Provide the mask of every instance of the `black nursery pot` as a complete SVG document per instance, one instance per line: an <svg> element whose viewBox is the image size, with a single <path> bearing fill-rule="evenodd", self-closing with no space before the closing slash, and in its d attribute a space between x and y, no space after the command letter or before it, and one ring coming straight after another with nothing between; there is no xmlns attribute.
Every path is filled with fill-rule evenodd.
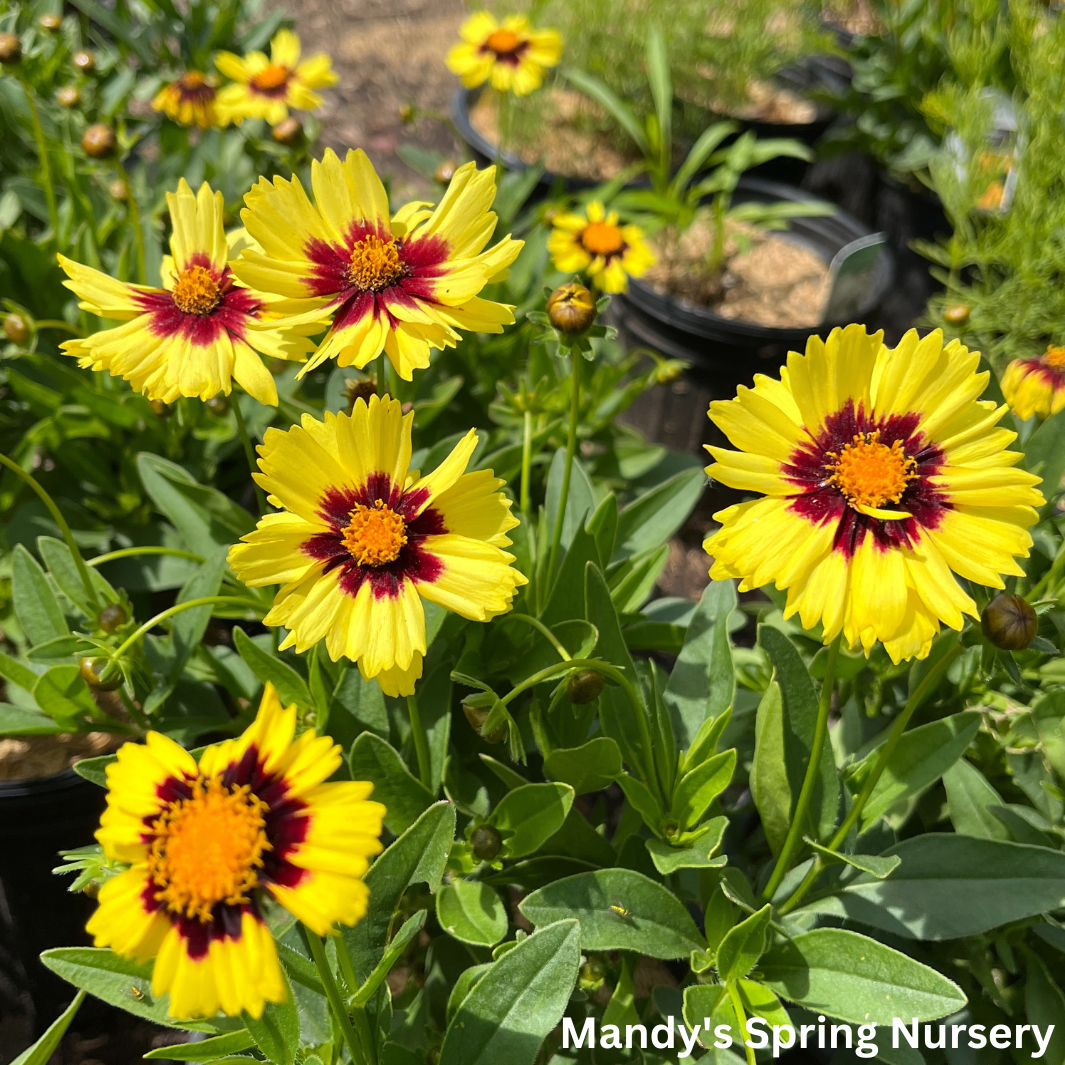
<svg viewBox="0 0 1065 1065"><path fill-rule="evenodd" d="M731 394L737 384L748 383L755 372L773 373L783 364L789 350L804 350L807 338L814 333L826 334L837 322L811 327L776 328L720 316L712 310L659 292L637 279L630 279L628 291L617 301L619 325L629 339L650 346L666 355L691 361L694 375ZM845 245L872 232L867 226L839 210L831 216L794 218L780 235L808 249L828 263ZM814 198L792 187L755 178L742 179L732 202L816 202ZM856 318L859 322L871 319L892 285L893 259L888 252L882 254Z"/></svg>
<svg viewBox="0 0 1065 1065"><path fill-rule="evenodd" d="M86 895L67 892L71 878L55 876L52 871L60 862L58 851L91 844L105 804L105 790L68 770L56 775L20 781L0 781L0 886L6 907L0 904L0 950L22 966L16 982L25 982L34 1002L38 1029L43 1029L71 998L71 987L39 962L39 953L52 947L88 944L84 926L95 904Z"/></svg>

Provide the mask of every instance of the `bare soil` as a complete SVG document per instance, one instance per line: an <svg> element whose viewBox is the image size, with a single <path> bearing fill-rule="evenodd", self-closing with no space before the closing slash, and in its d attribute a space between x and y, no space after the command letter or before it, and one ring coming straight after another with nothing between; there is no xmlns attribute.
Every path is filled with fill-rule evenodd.
<svg viewBox="0 0 1065 1065"><path fill-rule="evenodd" d="M777 328L817 326L821 321L829 289L829 267L821 257L777 233L759 231L751 225L729 224L724 273L714 274L704 267L713 243L713 224L708 220L698 220L676 241L664 233L652 244L660 259L643 278L657 290L706 307L723 317Z"/></svg>
<svg viewBox="0 0 1065 1065"><path fill-rule="evenodd" d="M121 741L109 733L93 732L86 733L0 738L0 781L14 781L53 776L69 768L80 759L99 756L115 749Z"/></svg>

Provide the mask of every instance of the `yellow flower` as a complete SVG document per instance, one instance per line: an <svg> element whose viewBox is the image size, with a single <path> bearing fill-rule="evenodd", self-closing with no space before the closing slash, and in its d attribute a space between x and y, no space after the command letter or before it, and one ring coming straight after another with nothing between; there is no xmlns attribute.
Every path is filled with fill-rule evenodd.
<svg viewBox="0 0 1065 1065"><path fill-rule="evenodd" d="M1008 366L1001 380L1003 394L1013 413L1020 418L1026 419L1036 415L1043 420L1065 408L1065 347L1049 345L1043 356L1013 360Z"/></svg>
<svg viewBox="0 0 1065 1065"><path fill-rule="evenodd" d="M262 913L263 898L269 895L319 935L327 934L336 922L352 925L366 914L368 891L362 880L370 857L378 853L384 806L368 800L373 785L358 781L324 783L342 763L341 748L310 730L295 738L296 707L283 708L272 685L267 684L256 720L241 737L208 747L199 761L167 736L150 731L144 744L126 743L107 770L108 797L97 838L109 859L130 863L129 869L102 885L98 908L86 926L97 944L144 963L154 958L152 994L170 993L169 1016L182 1018L209 1017L216 1013L261 1015L265 1002L284 1001L285 989L273 938Z"/></svg>
<svg viewBox="0 0 1065 1065"><path fill-rule="evenodd" d="M606 293L626 292L629 277L640 277L657 260L644 241L642 231L636 225L619 225L616 211L607 215L601 203L593 202L587 206L586 216L575 214L563 214L553 218L553 229L548 241L548 248L557 269L566 272L584 272L596 287Z"/></svg>
<svg viewBox="0 0 1065 1065"><path fill-rule="evenodd" d="M302 360L313 346L297 329L277 327L266 296L237 285L227 265L227 239L223 227L223 196L204 183L195 196L183 178L176 194L166 194L173 226L170 255L164 258L162 269L163 288L128 284L59 255L59 261L69 280L63 283L79 297L81 309L125 324L61 344L66 353L79 358L79 365L121 376L151 399L169 403L181 396L208 399L219 393L230 394L233 378L246 392L264 404L277 405L275 382L257 352L279 359Z"/></svg>
<svg viewBox="0 0 1065 1065"><path fill-rule="evenodd" d="M161 88L152 100L151 105L154 110L163 112L176 123L185 126L195 125L202 129L226 125L226 120L220 117L215 108L217 93L215 80L196 70L190 70Z"/></svg>
<svg viewBox="0 0 1065 1065"><path fill-rule="evenodd" d="M281 647L293 646L301 653L325 638L331 660L346 657L357 662L365 679L376 677L387 695L412 695L427 647L421 597L477 622L508 612L517 588L528 582L512 565L507 532L518 524L492 471L464 472L478 440L472 429L433 473L420 477L409 469L413 413L403 416L399 401L374 397L356 400L351 414L327 415L322 423L307 415L287 432L267 429L255 478L281 513L267 515L228 554L233 571L250 587L283 584L264 623L290 629Z"/></svg>
<svg viewBox="0 0 1065 1065"><path fill-rule="evenodd" d="M317 206L312 205L298 179L261 179L246 196L242 220L262 250L248 250L231 265L236 275L249 286L285 297L293 325L329 325L328 333L300 376L332 357L342 366L364 367L384 350L402 378L411 381L414 369L428 367L430 348L454 347L461 329L497 333L514 321L513 308L477 296L488 282L502 278L523 244L508 237L482 252L494 230L496 217L489 209L495 196L494 167L479 172L471 162L457 169L437 209L424 202L409 203L390 219L387 193L363 151L349 152L344 163L329 149L321 163L313 161L310 176Z"/></svg>
<svg viewBox="0 0 1065 1065"><path fill-rule="evenodd" d="M554 29L534 30L524 15L512 15L505 18L501 26L489 12L482 11L467 18L460 30L461 42L450 49L447 58L448 69L461 78L464 87L473 88L489 81L495 90L521 96L528 95L540 87L545 69L558 65L562 49L562 36Z"/></svg>
<svg viewBox="0 0 1065 1065"><path fill-rule="evenodd" d="M322 98L312 90L331 86L337 82L337 75L332 71L329 55L322 53L300 63L301 46L298 35L284 28L274 36L270 44L271 54L269 60L263 52L254 51L242 58L225 50L216 57L217 69L233 82L220 89L217 101L218 114L238 124L247 118L262 118L273 126L287 118L289 108L312 111L322 104Z"/></svg>
<svg viewBox="0 0 1065 1065"><path fill-rule="evenodd" d="M1027 531L1044 499L1036 488L1039 478L1014 467L1022 455L1005 450L1017 434L995 426L1007 409L979 399L990 374L976 372L980 356L955 340L944 347L940 330L921 338L912 329L893 350L882 345L882 334L867 335L862 325L833 330L826 342L810 336L805 356L792 352L779 380L756 374L754 388L740 388L736 399L711 403L710 417L740 451L709 447L715 461L707 470L719 482L763 497L730 507L714 516L723 526L703 546L714 557L713 578L741 578L741 591L773 582L788 593L785 618L798 613L805 629L822 622L825 643L841 632L851 647L883 643L893 661L926 656L941 623L960 630L964 613L977 617L975 604L950 571L981 585L1003 588L1001 574L1022 575L1015 556L1027 556L1033 540Z"/></svg>

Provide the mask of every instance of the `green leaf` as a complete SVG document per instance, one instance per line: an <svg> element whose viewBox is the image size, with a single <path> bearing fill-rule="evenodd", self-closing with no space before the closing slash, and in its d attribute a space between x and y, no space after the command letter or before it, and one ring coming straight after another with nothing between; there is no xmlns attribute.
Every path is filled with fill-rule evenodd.
<svg viewBox="0 0 1065 1065"><path fill-rule="evenodd" d="M39 674L27 666L8 655L0 652L0 676L10 683L19 687L28 693L32 692L38 678Z"/></svg>
<svg viewBox="0 0 1065 1065"><path fill-rule="evenodd" d="M580 960L579 928L576 921L566 920L537 931L497 960L465 997L448 1026L441 1049L438 1065L531 1065L546 1037L561 1020L576 982Z"/></svg>
<svg viewBox="0 0 1065 1065"><path fill-rule="evenodd" d="M15 1058L11 1065L47 1065L59 1046L66 1032L83 1002L86 994L85 990L80 990L64 1012L55 1020L33 1045L29 1047Z"/></svg>
<svg viewBox="0 0 1065 1065"><path fill-rule="evenodd" d="M370 1001L378 988L385 979L407 946L421 931L424 927L428 911L422 909L411 915L404 923L389 943L379 963L352 999L353 1005L364 1005Z"/></svg>
<svg viewBox="0 0 1065 1065"><path fill-rule="evenodd" d="M563 523L561 546L568 549L579 531L584 531L585 519L595 511L595 493L591 481L580 460L576 458L573 463L570 486ZM545 495L546 512L549 529L554 530L561 498L561 491L565 468L565 448L557 448L548 473Z"/></svg>
<svg viewBox="0 0 1065 1065"><path fill-rule="evenodd" d="M0 736L60 734L64 729L50 717L32 710L0 702Z"/></svg>
<svg viewBox="0 0 1065 1065"><path fill-rule="evenodd" d="M1036 473L1043 478L1041 489L1044 493L1049 508L1060 491L1062 478L1065 474L1065 416L1060 412L1045 421L1031 434L1024 446L1024 464L1029 471Z"/></svg>
<svg viewBox="0 0 1065 1065"><path fill-rule="evenodd" d="M431 807L378 857L363 879L369 890L369 903L366 915L353 927L343 927L342 933L351 952L359 981L366 981L384 953L394 912L404 891L412 883L427 882L430 891L436 891L441 881L455 832L456 814L454 805L449 802L438 802Z"/></svg>
<svg viewBox="0 0 1065 1065"><path fill-rule="evenodd" d="M1025 1019L1043 1030L1052 1028L1053 1032L1042 1058L1044 1062L1065 1061L1065 996L1059 984L1051 975L1041 958L1030 952L1026 952L1027 974L1025 989ZM1025 1035L1026 1044L1031 1047L1031 1036Z"/></svg>
<svg viewBox="0 0 1065 1065"><path fill-rule="evenodd" d="M218 547L230 545L255 527L255 519L245 510L216 489L200 484L182 467L155 454L143 452L137 456L137 468L142 484L158 510L167 517L182 536L190 551L208 558Z"/></svg>
<svg viewBox="0 0 1065 1065"><path fill-rule="evenodd" d="M755 754L751 772L751 790L773 853L779 854L787 834L810 760L818 710L818 698L804 663L792 642L779 630L763 624L757 638L774 667L774 679L758 708ZM839 782L830 741L826 738L820 757L818 782L810 802L807 823L802 826L804 834L820 839L830 835L834 826L839 802Z"/></svg>
<svg viewBox="0 0 1065 1065"><path fill-rule="evenodd" d="M573 801L575 791L569 785L558 783L535 783L521 786L507 793L496 806L489 820L504 836L504 844L508 858L517 858L533 853L562 827Z"/></svg>
<svg viewBox="0 0 1065 1065"><path fill-rule="evenodd" d="M91 622L90 628L95 628L96 612L86 596L86 591L73 555L65 542L51 537L41 536L37 540L38 550L56 584L63 593ZM89 569L90 580L101 602L106 603L117 601L118 595L96 569Z"/></svg>
<svg viewBox="0 0 1065 1065"><path fill-rule="evenodd" d="M78 665L58 665L49 669L38 678L33 690L34 699L42 710L69 731L77 731L97 715L97 708L87 685L80 675Z"/></svg>
<svg viewBox="0 0 1065 1065"><path fill-rule="evenodd" d="M931 785L960 758L978 731L981 719L979 713L963 712L913 729L903 734L862 813L863 830L879 818L897 803ZM849 782L851 787L857 790L877 759L878 747L853 769Z"/></svg>
<svg viewBox="0 0 1065 1065"><path fill-rule="evenodd" d="M806 905L796 912L820 912L843 917L911 939L940 941L970 936L1065 906L1065 853L1029 845L936 832L905 840L884 853L900 857L901 865L886 881L864 874L832 895Z"/></svg>
<svg viewBox="0 0 1065 1065"><path fill-rule="evenodd" d="M759 910L732 928L725 936L718 947L716 965L722 981L732 981L747 976L763 953L766 945L766 936L771 918L771 907L767 904Z"/></svg>
<svg viewBox="0 0 1065 1065"><path fill-rule="evenodd" d="M173 657L169 674L171 682L176 682L193 652L202 641L212 614L211 604L185 610L173 617L171 631ZM218 594L226 564L226 550L218 549L208 556L198 570L179 592L176 602L181 603ZM238 631L246 641L246 635L238 626L234 626L234 639Z"/></svg>
<svg viewBox="0 0 1065 1065"><path fill-rule="evenodd" d="M454 938L473 945L490 947L501 941L506 934L508 925L506 909L498 894L487 884L457 878L438 892L436 899L436 915L441 928Z"/></svg>
<svg viewBox="0 0 1065 1065"><path fill-rule="evenodd" d="M735 686L731 647L727 630L728 618L737 605L733 581L711 581L704 591L687 631L685 642L671 674L664 693L664 701L669 710L677 743L683 749L691 746L705 723L722 715L732 704Z"/></svg>
<svg viewBox="0 0 1065 1065"><path fill-rule="evenodd" d="M928 1021L950 1015L963 1007L967 1000L960 988L945 976L903 954L865 936L841 929L824 928L812 930L772 949L760 960L761 980L784 999L851 1023L890 1025L895 1017Z"/></svg>
<svg viewBox="0 0 1065 1065"><path fill-rule="evenodd" d="M544 773L548 778L567 784L572 787L576 796L604 789L620 775L623 769L621 753L616 742L609 737L599 736L576 748L555 748L544 760Z"/></svg>
<svg viewBox="0 0 1065 1065"><path fill-rule="evenodd" d="M234 626L233 631L234 646L240 656L258 679L264 684L268 681L274 684L283 705L295 704L302 709L312 709L315 705L306 682L292 667L259 646L248 636L240 626Z"/></svg>
<svg viewBox="0 0 1065 1065"><path fill-rule="evenodd" d="M562 71L564 77L581 92L591 97L603 107L618 123L632 139L641 153L646 156L649 152L649 146L646 135L641 124L631 109L600 80L572 67Z"/></svg>
<svg viewBox="0 0 1065 1065"><path fill-rule="evenodd" d="M707 479L701 467L696 466L679 472L630 503L619 514L613 561L651 551L666 543L683 524L703 493Z"/></svg>
<svg viewBox="0 0 1065 1065"><path fill-rule="evenodd" d="M58 637L71 634L62 609L42 568L22 544L17 544L12 554L12 597L16 616L31 645L41 644Z"/></svg>
<svg viewBox="0 0 1065 1065"><path fill-rule="evenodd" d="M647 73L659 126L661 140L666 149L671 148L672 140L671 136L673 93L668 54L665 41L659 26L653 26L647 40L646 55Z"/></svg>
<svg viewBox="0 0 1065 1065"><path fill-rule="evenodd" d="M526 897L518 907L526 918L539 927L570 917L579 919L582 950L631 950L661 959L687 958L693 949L702 949L705 945L685 906L663 886L635 871L615 868L574 875L544 886Z"/></svg>
<svg viewBox="0 0 1065 1065"><path fill-rule="evenodd" d="M389 830L398 835L410 827L433 802L433 796L423 784L411 774L400 755L388 742L371 732L363 732L356 740L352 747L349 759L350 768L353 779L371 781L374 786L373 798L386 806L385 823Z"/></svg>
<svg viewBox="0 0 1065 1065"><path fill-rule="evenodd" d="M678 783L674 792L671 808L671 815L682 832L697 825L716 798L731 782L736 767L736 753L734 749L711 757L687 773Z"/></svg>
<svg viewBox="0 0 1065 1065"><path fill-rule="evenodd" d="M142 1056L150 1060L156 1059L180 1061L211 1061L250 1049L257 1044L248 1030L239 1030L192 1043L163 1046L149 1051Z"/></svg>
<svg viewBox="0 0 1065 1065"><path fill-rule="evenodd" d="M140 965L107 949L77 947L52 949L42 953L41 960L45 966L65 980L110 1004L135 1015L165 1026L216 1033L223 1029L216 1023L203 1020L198 1021L176 1020L167 1015L168 995L156 999L151 992L151 964Z"/></svg>
<svg viewBox="0 0 1065 1065"><path fill-rule="evenodd" d="M991 839L1010 839L1009 829L988 807L1002 805L1002 798L979 770L965 759L960 759L944 774L943 781L946 792L949 813L956 832L965 835Z"/></svg>
<svg viewBox="0 0 1065 1065"><path fill-rule="evenodd" d="M885 857L862 854L849 854L839 851L833 850L806 837L806 842L815 850L827 858L826 864L847 864L880 879L885 879L902 863L898 856Z"/></svg>
<svg viewBox="0 0 1065 1065"><path fill-rule="evenodd" d="M646 825L656 834L661 834L661 824L664 818L664 812L648 788L641 782L627 773L623 773L616 779L626 797L626 802L638 812Z"/></svg>
<svg viewBox="0 0 1065 1065"><path fill-rule="evenodd" d="M706 826L708 830L692 843L683 847L674 847L660 840L654 839L646 840L645 845L658 871L664 875L668 875L680 869L689 868L701 869L718 867L726 864L727 859L725 855L714 857L715 853L720 847L723 835L728 823L728 817L721 816L713 819Z"/></svg>
<svg viewBox="0 0 1065 1065"><path fill-rule="evenodd" d="M255 1044L273 1065L294 1065L300 1044L300 1027L299 1014L287 978L282 968L282 978L286 984L287 998L281 1003L267 1002L259 1018L251 1016L246 1010L242 1014L242 1019Z"/></svg>

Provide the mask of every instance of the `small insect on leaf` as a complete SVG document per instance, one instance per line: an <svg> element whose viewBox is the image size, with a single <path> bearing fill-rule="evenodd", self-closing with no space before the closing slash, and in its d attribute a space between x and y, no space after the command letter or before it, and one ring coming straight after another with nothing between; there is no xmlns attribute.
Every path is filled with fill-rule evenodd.
<svg viewBox="0 0 1065 1065"><path fill-rule="evenodd" d="M619 900L614 899L608 909L621 919L632 919L632 913L625 907L621 904Z"/></svg>
<svg viewBox="0 0 1065 1065"><path fill-rule="evenodd" d="M144 998L144 992L134 984L129 990L129 994L135 999L140 1000Z"/></svg>

